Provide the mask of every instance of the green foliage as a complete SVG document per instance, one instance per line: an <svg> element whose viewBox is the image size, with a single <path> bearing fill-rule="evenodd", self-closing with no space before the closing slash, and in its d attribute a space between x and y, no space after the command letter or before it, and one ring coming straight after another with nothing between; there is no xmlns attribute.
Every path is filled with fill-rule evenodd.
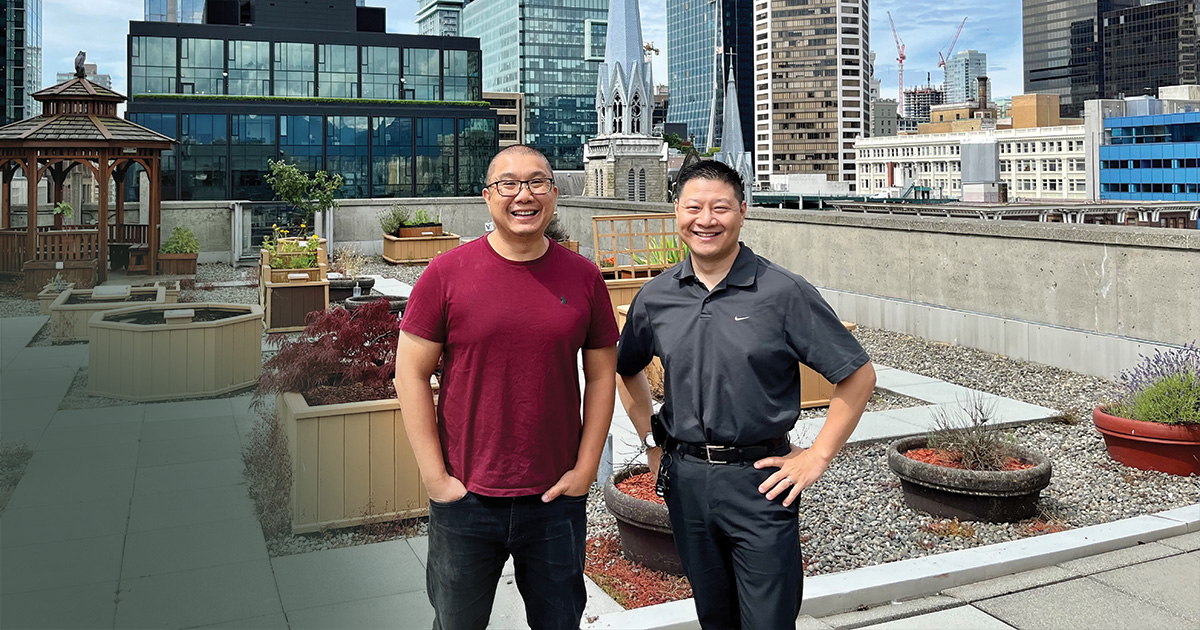
<svg viewBox="0 0 1200 630"><path fill-rule="evenodd" d="M62 201L55 204L53 210L54 214L61 214L66 218L71 218L74 213L73 206L68 202Z"/></svg>
<svg viewBox="0 0 1200 630"><path fill-rule="evenodd" d="M1129 403L1110 406L1109 412L1122 417L1166 424L1200 424L1200 375L1186 372L1164 376L1133 395Z"/></svg>
<svg viewBox="0 0 1200 630"><path fill-rule="evenodd" d="M664 135L664 139L668 144L669 147L675 149L682 149L685 144L685 140L675 133L668 133Z"/></svg>
<svg viewBox="0 0 1200 630"><path fill-rule="evenodd" d="M701 154L702 156L707 157L711 157L721 150L720 147L712 147L707 151Z"/></svg>
<svg viewBox="0 0 1200 630"><path fill-rule="evenodd" d="M394 202L389 209L380 212L378 216L382 230L386 234L393 236L398 236L400 228L412 222L412 214L408 209Z"/></svg>
<svg viewBox="0 0 1200 630"><path fill-rule="evenodd" d="M414 105L443 107L448 106L457 106L481 108L487 108L491 106L490 102L484 101L457 101L423 100L340 98L279 96L200 95L194 94L138 94L133 99L162 100L214 101L263 102L275 102L286 101L290 102L385 105Z"/></svg>
<svg viewBox="0 0 1200 630"><path fill-rule="evenodd" d="M269 161L270 173L265 178L278 198L304 213L305 225L311 222L316 211L328 211L337 207L336 196L345 181L340 174L331 176L325 171L319 171L311 176L283 160Z"/></svg>
<svg viewBox="0 0 1200 630"><path fill-rule="evenodd" d="M320 240L316 235L312 235L305 239L297 239L287 238L288 230L283 230L276 228L276 236L275 251L269 255L270 266L276 269L309 269L318 267Z"/></svg>
<svg viewBox="0 0 1200 630"><path fill-rule="evenodd" d="M659 239L652 237L647 237L649 251L644 255L636 252L632 254L633 263L637 265L676 265L689 255L690 250L685 243L681 243L678 237L673 235L667 235Z"/></svg>
<svg viewBox="0 0 1200 630"><path fill-rule="evenodd" d="M425 209L417 209L414 219L414 225L421 225L431 223L433 223L433 219Z"/></svg>
<svg viewBox="0 0 1200 630"><path fill-rule="evenodd" d="M1015 439L1012 435L1001 432L994 424L989 424L995 416L995 401L989 402L981 396L971 395L960 410L949 410L943 407L935 407L932 412L934 430L927 435L927 447L961 454L961 465L970 470L984 470L997 471L1002 469L1006 460L1011 454Z"/></svg>
<svg viewBox="0 0 1200 630"><path fill-rule="evenodd" d="M198 254L200 250L200 244L194 233L188 228L182 226L178 226L173 229L172 235L165 241L161 244L159 252L166 254Z"/></svg>

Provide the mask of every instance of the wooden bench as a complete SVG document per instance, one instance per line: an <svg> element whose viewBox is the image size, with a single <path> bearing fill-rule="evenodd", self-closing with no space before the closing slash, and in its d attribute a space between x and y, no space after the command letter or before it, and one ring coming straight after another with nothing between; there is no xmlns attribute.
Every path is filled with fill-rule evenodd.
<svg viewBox="0 0 1200 630"><path fill-rule="evenodd" d="M150 270L149 261L149 244L135 244L129 246L128 253L128 272L133 273L142 272L148 274Z"/></svg>

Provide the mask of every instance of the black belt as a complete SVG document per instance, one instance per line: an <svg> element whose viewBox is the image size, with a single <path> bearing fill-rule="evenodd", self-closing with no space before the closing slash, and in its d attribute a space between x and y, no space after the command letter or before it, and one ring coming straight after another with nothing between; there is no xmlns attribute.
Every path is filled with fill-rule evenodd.
<svg viewBox="0 0 1200 630"><path fill-rule="evenodd" d="M713 464L734 464L757 460L769 456L787 443L785 438L781 437L750 446L732 446L708 444L698 444L682 442L678 442L678 450L684 454L701 459Z"/></svg>

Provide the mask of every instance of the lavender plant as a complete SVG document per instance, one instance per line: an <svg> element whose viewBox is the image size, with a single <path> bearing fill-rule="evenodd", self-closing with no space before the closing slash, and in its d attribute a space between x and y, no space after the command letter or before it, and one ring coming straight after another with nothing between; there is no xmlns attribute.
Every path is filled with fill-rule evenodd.
<svg viewBox="0 0 1200 630"><path fill-rule="evenodd" d="M1117 401L1107 406L1107 411L1116 415L1137 420L1167 424L1200 424L1200 346L1193 342L1178 349L1166 351L1156 350L1153 355L1144 355L1136 366L1119 374L1118 380L1122 393Z"/></svg>

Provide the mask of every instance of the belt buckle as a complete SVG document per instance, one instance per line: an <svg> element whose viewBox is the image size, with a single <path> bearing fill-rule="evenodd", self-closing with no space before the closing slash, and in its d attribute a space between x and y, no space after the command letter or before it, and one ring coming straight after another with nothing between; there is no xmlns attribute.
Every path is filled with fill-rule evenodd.
<svg viewBox="0 0 1200 630"><path fill-rule="evenodd" d="M733 449L730 447L719 445L705 444L706 459L709 464L728 464L732 462L722 459L713 459L714 452L719 453L726 453Z"/></svg>

